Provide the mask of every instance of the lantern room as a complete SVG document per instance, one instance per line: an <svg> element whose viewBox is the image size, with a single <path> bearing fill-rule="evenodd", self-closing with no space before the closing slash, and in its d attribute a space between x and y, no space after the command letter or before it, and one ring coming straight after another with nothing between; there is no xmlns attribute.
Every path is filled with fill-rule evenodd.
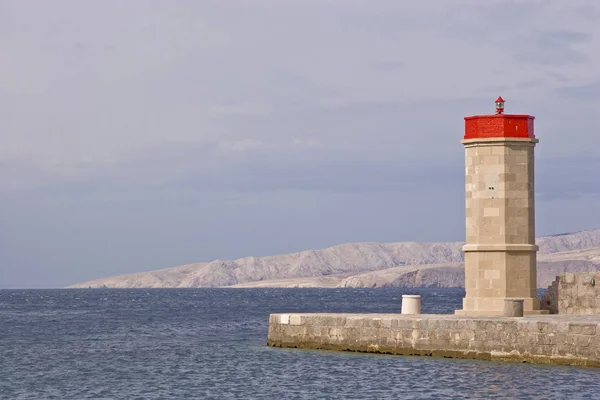
<svg viewBox="0 0 600 400"><path fill-rule="evenodd" d="M465 131L464 140L473 139L496 138L527 138L531 139L535 138L534 131L534 116L513 114L504 114L504 106L505 102L502 97L498 97L495 103L496 109L496 114L472 116L465 117Z"/></svg>

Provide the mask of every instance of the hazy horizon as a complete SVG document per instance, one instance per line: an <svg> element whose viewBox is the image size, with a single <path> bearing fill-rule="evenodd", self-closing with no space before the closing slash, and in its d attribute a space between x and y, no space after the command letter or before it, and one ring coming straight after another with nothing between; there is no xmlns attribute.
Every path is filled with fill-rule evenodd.
<svg viewBox="0 0 600 400"><path fill-rule="evenodd" d="M536 236L600 228L600 120L600 4L593 0L452 1L404 2L381 0L359 2L306 0L237 2L202 1L141 2L55 0L47 3L4 0L0 2L0 48L5 57L0 66L1 201L0 288L60 287L96 278L172 267L194 262L289 253L351 242L464 241L464 150L461 144L465 116L492 113L497 95L506 98L506 112L536 116Z"/></svg>

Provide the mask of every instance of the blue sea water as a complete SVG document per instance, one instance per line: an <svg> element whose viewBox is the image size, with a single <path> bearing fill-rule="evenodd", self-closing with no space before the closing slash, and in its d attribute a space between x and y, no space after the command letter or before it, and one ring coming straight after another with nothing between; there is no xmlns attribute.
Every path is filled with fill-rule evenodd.
<svg viewBox="0 0 600 400"><path fill-rule="evenodd" d="M452 289L147 289L125 290L84 289L78 290L0 290L0 399L385 399L600 399L600 370L591 369L475 361L266 348L268 314L280 312L399 312L401 294L422 294L424 313L449 313L459 307L464 291Z"/></svg>

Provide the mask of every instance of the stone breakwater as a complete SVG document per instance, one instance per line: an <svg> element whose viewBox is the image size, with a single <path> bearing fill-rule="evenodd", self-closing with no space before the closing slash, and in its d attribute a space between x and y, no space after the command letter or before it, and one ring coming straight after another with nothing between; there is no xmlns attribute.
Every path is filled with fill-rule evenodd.
<svg viewBox="0 0 600 400"><path fill-rule="evenodd" d="M271 314L269 322L268 345L274 347L364 352L411 356L427 356L451 358L474 359L596 367L600 367L600 315L538 315L519 318L497 317L467 317L452 315L355 314Z"/></svg>

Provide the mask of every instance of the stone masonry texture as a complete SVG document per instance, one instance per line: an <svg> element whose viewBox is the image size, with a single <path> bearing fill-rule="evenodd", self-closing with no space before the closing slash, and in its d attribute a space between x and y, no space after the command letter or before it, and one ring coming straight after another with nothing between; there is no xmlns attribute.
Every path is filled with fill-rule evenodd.
<svg viewBox="0 0 600 400"><path fill-rule="evenodd" d="M269 322L268 345L276 347L365 352L413 356L426 356L568 365L594 367L600 367L600 315L532 315L519 318L501 317L466 317L454 315L351 314L271 314Z"/></svg>
<svg viewBox="0 0 600 400"><path fill-rule="evenodd" d="M583 315L600 314L600 273L596 272L591 272L587 273L563 273L554 281L542 298L541 306L552 314Z"/></svg>
<svg viewBox="0 0 600 400"><path fill-rule="evenodd" d="M539 301L536 296L536 261L534 191L534 146L538 139L526 138L504 138L463 140L465 146L466 214L466 244L463 248L465 255L465 282L466 296L463 301L463 309L456 312L462 315L502 315L505 298L523 298L525 313L539 312Z"/></svg>

